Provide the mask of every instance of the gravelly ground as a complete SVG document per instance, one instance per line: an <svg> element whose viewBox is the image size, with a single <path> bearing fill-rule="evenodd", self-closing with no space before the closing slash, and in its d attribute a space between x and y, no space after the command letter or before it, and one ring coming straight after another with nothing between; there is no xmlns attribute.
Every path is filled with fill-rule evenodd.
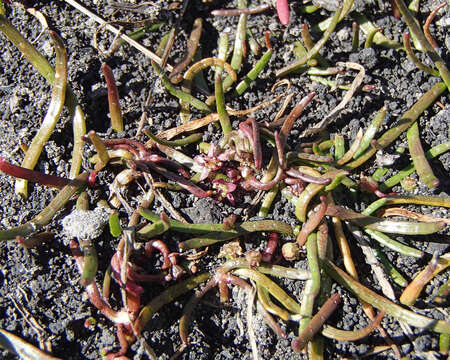
<svg viewBox="0 0 450 360"><path fill-rule="evenodd" d="M64 359L97 359L102 347L117 346L113 325L89 305L78 282L79 275L61 230L62 213L49 227L55 238L51 242L32 250L26 250L12 241L0 243L0 327L37 345L36 334L13 305L11 297L20 302L50 335L54 355ZM341 133L349 143L360 128L366 126L383 103L390 111L384 126L385 130L439 79L417 70L403 52L376 47L351 53L351 19L344 19L321 53L332 64L341 61L356 61L366 68L365 84L376 84L375 91L355 94L347 109L330 128L330 133ZM1 119L0 155L20 164L22 157L18 141L29 144L46 112L50 98L50 86L30 66L4 37L0 37L1 54L0 61L0 105ZM36 1L33 6L45 15L51 27L64 38L69 56L69 80L86 115L87 128L102 133L108 130L107 95L100 69L103 60L92 45L96 24L64 2ZM179 124L177 101L165 92L155 77L149 60L133 48L124 46L107 61L113 69L119 88L127 135L134 136L149 89L155 87L153 103L145 109L152 120L151 130L159 131ZM211 293L196 311L192 335L193 345L181 355L181 359L231 359L251 357L245 322L246 303L239 292L234 291L230 306L221 306L215 293ZM246 94L238 99L230 99L229 105L236 109L244 109L271 98L270 87L277 81L274 72L295 59L292 43L300 38L300 25L304 22L312 26L331 14L325 10L306 16L300 13L301 1L291 3L292 21L287 28L280 26L273 10L249 18L248 24L258 40L267 28L275 34L273 41L276 53L269 66ZM238 18L213 18L208 14L212 9L220 7L220 2L206 3L192 0L186 12L169 61L172 65L182 56L194 17L204 17L204 29L201 41L203 56L215 56L218 33L235 27ZM29 200L23 201L14 194L11 179L0 175L0 222L3 229L28 221L47 204L57 191L31 185ZM309 124L315 123L331 111L341 100L344 91L333 91L303 75L291 76L295 103L313 89L317 96L296 124L289 141L294 147L298 142L298 135ZM182 297L157 313L143 334L160 359L168 359L180 346L177 321L188 297ZM191 195L167 192L165 197L192 222L220 222L230 213L256 215L254 210L246 210L253 195L239 196L236 207L196 199ZM64 176L68 174L73 141L71 125L65 112L37 164L37 170ZM415 330L413 338L409 340L394 319L385 317L383 325L404 354L413 359L438 358L438 336L431 332ZM420 118L421 139L425 150L450 139L449 94L444 94L439 100L445 109L433 104ZM302 357L290 350L290 341L297 332L295 324L287 324L288 340L280 340L256 318L257 338L261 359L290 359ZM391 15L390 7L382 1L359 1L357 5L389 38L399 41L406 25ZM333 290L343 294L343 304L329 322L340 328L349 329L368 323L356 298L335 284ZM359 342L326 341L326 358L360 357L374 346L384 344L377 333ZM430 296L448 277L448 273L433 280L426 288L418 303L417 312L439 319L449 318L448 308L434 309ZM41 29L36 19L18 6L8 7L8 18L29 39L36 39ZM430 254L448 252L449 232L428 237L402 238ZM432 161L433 170L442 183L433 195L449 196L450 154L445 154ZM408 258L386 251L389 257L408 279L425 266L429 258L421 260ZM113 252L116 241L105 232L96 243L100 261L99 282ZM296 225L293 206L283 199L278 199L269 217ZM364 284L379 292L379 288L357 245L351 245ZM448 27L433 24L432 31L448 61ZM106 1L83 1L84 5L110 20L113 10ZM374 199L364 195L351 200L345 192L337 199L359 211ZM282 288L300 300L303 283L281 280ZM35 44L52 62L54 54L46 32ZM272 120L278 109L278 103L256 113L257 121ZM217 266L216 248L198 266L209 271ZM170 29L167 24L161 31L149 35L142 43L154 49L162 33ZM176 19L177 11L162 10L157 16L172 25ZM245 240L245 248L263 248L265 236ZM422 1L419 20L423 23L435 0ZM109 190L106 186L91 192L92 202L108 196ZM447 218L446 210L417 207L423 213ZM144 302L158 294L163 288L152 285L145 289ZM84 321L90 314L99 321L93 332L83 327ZM131 358L146 358L140 345L135 343L129 352ZM250 53L239 75L245 74L258 59ZM99 37L101 47L107 47L113 37L102 31ZM396 163L391 172L404 167L409 162L405 154ZM203 139L217 139L217 131L210 125ZM130 192L130 201L134 206L139 189L135 186ZM179 239L176 235L166 240L174 251ZM403 135L388 152L392 152L400 144L407 145ZM431 194L420 182L415 193ZM100 185L112 180L110 174L100 176ZM340 76L346 84L355 74ZM442 25L449 13L437 16ZM12 355L2 352L2 359L13 359ZM389 351L375 357L394 357ZM365 174L372 174L373 167L364 168ZM162 206L157 202L154 209L161 212ZM295 266L307 267L303 259ZM402 288L394 287L398 298ZM18 297L22 289L27 297ZM343 267L338 257L334 262ZM393 190L404 192L399 186ZM134 19L138 15L126 14ZM164 10L168 4L161 2Z"/></svg>

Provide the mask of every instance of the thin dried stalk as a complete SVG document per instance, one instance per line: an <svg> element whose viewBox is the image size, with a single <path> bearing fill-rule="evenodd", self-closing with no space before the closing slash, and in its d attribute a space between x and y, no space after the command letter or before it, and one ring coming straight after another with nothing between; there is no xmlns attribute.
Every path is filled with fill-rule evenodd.
<svg viewBox="0 0 450 360"><path fill-rule="evenodd" d="M160 57L155 54L128 36L121 33L121 31L110 24L74 0L63 0L78 10L104 27L108 30L117 35L122 39L151 59L161 65L163 63ZM167 63L165 66L169 71L172 71L173 67Z"/></svg>
<svg viewBox="0 0 450 360"><path fill-rule="evenodd" d="M218 121L219 117L217 113L212 113L200 119L190 121L190 122L179 126L175 128L169 129L158 134L161 137L165 138L169 140L178 135L184 132L195 130L210 124L210 123ZM280 101L287 94L282 94L273 99L264 102L251 108L245 110L241 110L227 109L228 115L237 116L246 116L251 114L258 110L269 106L275 103ZM149 142L145 145L152 145Z"/></svg>
<svg viewBox="0 0 450 360"><path fill-rule="evenodd" d="M349 89L346 93L341 101L327 116L316 125L313 128L305 130L300 136L303 137L311 135L322 131L331 123L336 120L339 115L345 107L349 102L362 83L365 75L365 71L364 67L359 64L351 62L344 63L338 63L337 66L342 66L359 71L355 77Z"/></svg>
<svg viewBox="0 0 450 360"><path fill-rule="evenodd" d="M386 208L388 209L381 210L381 211L378 215L381 217L396 216L400 216L409 218L421 221L422 222L433 222L440 221L444 222L448 225L450 225L450 219L442 218L438 218L411 211L403 208Z"/></svg>
<svg viewBox="0 0 450 360"><path fill-rule="evenodd" d="M5 330L0 329L0 345L4 348L12 352L18 356L23 359L30 359L53 360L62 360L52 356L42 351L36 347L26 342L19 337Z"/></svg>

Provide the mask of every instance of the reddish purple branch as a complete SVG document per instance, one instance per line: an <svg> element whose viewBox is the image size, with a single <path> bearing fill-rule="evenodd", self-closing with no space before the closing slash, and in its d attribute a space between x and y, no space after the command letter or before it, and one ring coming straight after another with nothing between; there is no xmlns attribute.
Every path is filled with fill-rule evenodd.
<svg viewBox="0 0 450 360"><path fill-rule="evenodd" d="M254 144L253 153L254 157L255 167L258 171L261 167L262 161L262 151L261 144L260 140L259 127L255 119L256 118L251 117L246 120L251 124L252 128L253 144Z"/></svg>
<svg viewBox="0 0 450 360"><path fill-rule="evenodd" d="M281 138L277 130L276 132L275 130L274 135L277 153L278 157L279 165L282 169L285 169L286 167L285 157L283 145Z"/></svg>
<svg viewBox="0 0 450 360"><path fill-rule="evenodd" d="M262 161L262 152L259 134L259 129L255 119L253 118L248 118L247 120L239 124L239 128L245 135L248 139L251 145L253 153L255 167L258 171L261 167Z"/></svg>
<svg viewBox="0 0 450 360"><path fill-rule="evenodd" d="M253 189L262 190L269 190L278 184L285 177L283 169L280 166L274 178L270 181L266 183L262 183L259 181L253 176L249 179L243 182L242 185L244 189L255 188Z"/></svg>
<svg viewBox="0 0 450 360"><path fill-rule="evenodd" d="M337 308L341 301L340 295L337 292L328 299L304 329L302 333L297 338L292 341L292 347L295 352L300 352L320 329L326 321Z"/></svg>
<svg viewBox="0 0 450 360"><path fill-rule="evenodd" d="M180 164L174 161L156 154L150 154L142 157L142 160L144 160L170 167L177 171L178 171L179 174L188 179L190 178L190 175L188 171Z"/></svg>
<svg viewBox="0 0 450 360"><path fill-rule="evenodd" d="M119 324L117 324L117 337L119 341L120 346L120 350L118 352L114 353L109 353L105 358L105 360L129 360L129 358L125 356L129 346L129 344L127 340L127 335L133 335L128 333L123 325Z"/></svg>
<svg viewBox="0 0 450 360"><path fill-rule="evenodd" d="M170 267L172 264L172 262L170 258L169 259L170 251L166 244L161 240L153 240L145 243L145 254L147 257L151 257L153 253L153 249L157 250L162 254L164 263L163 264L162 269L166 269Z"/></svg>
<svg viewBox="0 0 450 360"><path fill-rule="evenodd" d="M368 177L362 175L360 179L359 185L362 191L365 191L374 193L377 197L382 198L390 196L394 196L398 194L394 192L388 193L384 193L378 189L378 183L372 178L370 176Z"/></svg>
<svg viewBox="0 0 450 360"><path fill-rule="evenodd" d="M280 131L280 135L284 145L285 144L294 124L296 120L302 113L305 108L312 100L316 94L315 92L311 92L302 99L292 110L286 118L284 122Z"/></svg>
<svg viewBox="0 0 450 360"><path fill-rule="evenodd" d="M270 30L266 30L264 34L266 47L271 50L272 48L272 44L270 40L270 36L271 32Z"/></svg>
<svg viewBox="0 0 450 360"><path fill-rule="evenodd" d="M45 174L41 172L27 169L23 167L14 165L10 163L0 156L0 170L6 174L13 177L27 180L31 182L36 183L43 185L57 188L61 188L67 185L71 180L69 179L57 176Z"/></svg>
<svg viewBox="0 0 450 360"><path fill-rule="evenodd" d="M271 232L273 233L270 233L268 242L264 251L262 255L262 260L265 262L271 262L272 260L273 255L279 243L279 234L275 232Z"/></svg>
<svg viewBox="0 0 450 360"><path fill-rule="evenodd" d="M321 196L321 203L317 212L310 216L304 225L303 225L301 230L297 237L296 241L297 241L299 247L302 247L305 243L309 235L315 230L322 220L326 213L328 205L324 196Z"/></svg>
<svg viewBox="0 0 450 360"><path fill-rule="evenodd" d="M187 190L196 196L200 198L206 197L210 197L213 193L211 190L205 191L191 182L180 176L167 170L156 165L150 162L138 160L134 162L138 168L143 171L148 171L149 168L157 172L168 179L173 181L177 183L181 187L186 190Z"/></svg>
<svg viewBox="0 0 450 360"><path fill-rule="evenodd" d="M295 169L290 169L286 171L286 174L293 177L304 181L310 183L325 185L329 184L332 180L329 178L321 178L306 174Z"/></svg>
<svg viewBox="0 0 450 360"><path fill-rule="evenodd" d="M148 153L148 149L145 146L145 145L135 140L124 138L120 138L122 139L102 139L103 144L108 148L112 148L116 146L117 145L128 145L129 147L123 147L130 151L130 146L133 149L137 149L141 155ZM92 143L89 137L83 135L82 140L90 144L92 144Z"/></svg>

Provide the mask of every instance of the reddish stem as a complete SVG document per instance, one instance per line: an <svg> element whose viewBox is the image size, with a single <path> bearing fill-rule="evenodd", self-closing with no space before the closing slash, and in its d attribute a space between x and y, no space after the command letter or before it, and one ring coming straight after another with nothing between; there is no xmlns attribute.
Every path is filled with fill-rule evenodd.
<svg viewBox="0 0 450 360"><path fill-rule="evenodd" d="M277 173L274 178L270 181L266 183L262 183L259 181L253 176L249 179L243 182L242 185L244 189L255 188L253 189L262 190L269 190L278 184L285 177L283 169L279 166Z"/></svg>
<svg viewBox="0 0 450 360"><path fill-rule="evenodd" d="M401 18L401 14L394 0L391 0L392 9L392 13L393 15L396 19L400 19Z"/></svg>
<svg viewBox="0 0 450 360"><path fill-rule="evenodd" d="M71 180L69 179L57 176L45 174L38 171L30 170L23 167L14 165L10 163L0 156L0 170L6 174L14 177L24 179L34 183L57 188L61 188L67 185Z"/></svg>
<svg viewBox="0 0 450 360"><path fill-rule="evenodd" d="M270 40L270 36L271 32L270 30L266 30L264 34L266 47L269 49L272 49L272 44Z"/></svg>
<svg viewBox="0 0 450 360"><path fill-rule="evenodd" d="M172 264L171 258L169 257L170 253L169 249L165 243L161 240L153 240L145 243L145 252L146 256L150 257L153 253L153 249L156 249L161 252L164 262L162 268L162 269L166 269L170 267Z"/></svg>
<svg viewBox="0 0 450 360"><path fill-rule="evenodd" d="M294 339L291 344L294 351L296 352L300 352L320 329L328 318L334 312L341 301L340 295L337 292L328 299L317 313L311 320L305 328L298 338Z"/></svg>
<svg viewBox="0 0 450 360"><path fill-rule="evenodd" d="M213 193L211 190L205 191L184 178L178 175L147 161L141 161L134 161L137 167L144 171L148 171L150 169L154 170L166 178L175 182L181 187L186 190L187 190L199 198L210 197Z"/></svg>
<svg viewBox="0 0 450 360"><path fill-rule="evenodd" d="M262 255L262 260L265 262L271 262L272 260L273 255L279 243L279 234L275 232L271 232L269 236L269 240L268 241L265 249Z"/></svg>
<svg viewBox="0 0 450 360"><path fill-rule="evenodd" d="M315 92L311 92L302 99L292 110L286 118L284 122L280 131L280 135L284 145L285 144L294 124L295 120L299 117L305 108L312 100L316 94Z"/></svg>
<svg viewBox="0 0 450 360"><path fill-rule="evenodd" d="M260 140L259 127L257 123L255 118L252 117L247 119L247 123L250 123L252 127L253 147L253 153L255 165L255 167L258 171L261 167L262 161L262 150Z"/></svg>
<svg viewBox="0 0 450 360"><path fill-rule="evenodd" d="M327 185L331 182L331 178L321 178L306 174L295 169L290 169L286 171L286 174L293 177L309 183L311 183L323 185Z"/></svg>
<svg viewBox="0 0 450 360"><path fill-rule="evenodd" d="M190 175L188 171L180 164L176 162L156 154L150 154L145 156L144 157L143 155L142 160L150 161L154 163L159 164L170 167L177 171L181 175L187 179L189 179Z"/></svg>
<svg viewBox="0 0 450 360"><path fill-rule="evenodd" d="M125 356L126 353L128 349L129 344L127 340L127 335L129 336L132 334L128 334L124 326L120 324L117 324L117 337L119 341L120 345L120 350L116 353L112 353L108 354L105 358L105 360L129 360L129 358Z"/></svg>
<svg viewBox="0 0 450 360"><path fill-rule="evenodd" d="M85 287L86 293L87 293L91 303L106 317L116 324L122 324L129 325L129 316L127 312L123 310L117 311L113 310L108 303L105 302L101 296L96 283L94 279L90 284ZM81 251L78 244L75 240L71 240L70 244L70 248L78 266L80 273L82 273L84 265L84 259Z"/></svg>
<svg viewBox="0 0 450 360"><path fill-rule="evenodd" d="M434 49L438 49L440 47L439 46L434 39L429 30L429 27L435 16L440 9L447 5L447 3L443 2L432 11L429 15L427 19L423 28L425 36Z"/></svg>
<svg viewBox="0 0 450 360"><path fill-rule="evenodd" d="M325 215L328 205L324 196L320 197L321 203L317 212L310 216L304 225L303 225L301 230L297 237L296 241L297 241L299 247L302 247L305 243L308 237L316 228L320 223Z"/></svg>
<svg viewBox="0 0 450 360"><path fill-rule="evenodd" d="M277 153L278 157L279 165L282 169L285 169L286 167L285 157L283 145L281 138L277 130L276 132L275 130L274 135Z"/></svg>

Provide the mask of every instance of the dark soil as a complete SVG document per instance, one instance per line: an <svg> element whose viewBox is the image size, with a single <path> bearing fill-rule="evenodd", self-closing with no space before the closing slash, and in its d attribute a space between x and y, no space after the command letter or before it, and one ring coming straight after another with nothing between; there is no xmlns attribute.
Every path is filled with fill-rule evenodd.
<svg viewBox="0 0 450 360"><path fill-rule="evenodd" d="M38 336L13 304L13 298L43 327L52 344L53 355L65 359L99 359L102 347L118 348L114 326L91 306L79 283L79 274L68 246L68 239L62 234L61 219L70 212L66 209L58 215L47 229L55 235L52 241L29 251L12 241L0 243L0 328L11 332L33 344L38 345ZM352 142L359 128L366 128L383 103L390 112L383 129L388 128L424 93L440 80L417 69L404 52L374 47L351 53L351 18L345 18L320 53L332 64L341 61L356 61L366 68L365 84L376 84L375 91L357 93L329 131L344 135L347 144ZM45 115L50 99L51 87L24 59L13 45L0 35L1 56L0 61L0 155L19 165L23 156L18 143L29 144ZM97 24L62 1L30 1L45 16L51 28L63 37L69 56L69 80L86 115L87 128L106 133L109 125L106 87L100 69L103 60L92 44ZM167 93L156 79L149 59L130 46L123 46L107 62L112 67L119 89L127 132L118 136L134 137L149 90L154 88L152 105L145 108L152 122L150 128L156 132L180 124L177 100ZM215 292L211 292L196 310L191 331L192 345L180 355L180 359L250 359L251 355L246 323L246 299L235 288L229 306L221 305ZM272 98L270 88L277 80L273 73L295 59L292 49L293 42L300 39L301 23L313 25L329 16L330 12L323 10L307 16L299 13L301 2L291 1L291 23L287 28L280 25L273 10L249 18L248 24L259 41L266 29L272 30L276 54L261 76L244 95L227 103L234 109L245 109ZM168 60L172 65L181 58L195 17L204 17L204 27L201 43L202 57L215 56L218 33L230 28L232 39L238 18L212 18L209 11L222 6L219 1L207 2L192 0L180 24L180 31ZM167 198L189 221L219 223L232 213L254 219L259 207L249 207L255 193L238 195L236 207L199 199L185 193L165 192ZM25 223L47 205L57 191L34 185L30 186L30 197L25 201L14 194L12 178L0 175L0 218L2 229ZM333 91L303 75L290 76L294 89L296 102L314 89L316 98L296 123L289 141L294 148L299 142L299 134L310 124L317 123L337 105L345 92L341 90ZM161 359L169 359L182 344L178 334L178 319L189 296L184 296L164 307L153 318L142 335ZM37 170L68 177L73 142L72 127L65 111L37 164ZM433 332L413 329L413 336L409 339L395 319L386 316L382 324L403 354L412 359L439 358L439 335ZM445 109L433 104L419 119L421 139L425 150L450 139L450 104L447 92L439 100ZM426 252L427 257L419 261L385 250L391 260L409 280L425 266L434 252L441 254L448 252L449 234L444 232L430 237L400 238ZM290 359L306 357L292 352L290 342L299 331L294 323L284 324L289 340L280 339L256 316L255 328L260 358L265 359ZM389 1L357 1L358 10L365 13L389 38L399 41L406 25L392 16ZM329 321L336 327L348 330L365 326L367 320L357 299L335 283L332 290L343 295L342 305ZM325 341L325 358L360 357L375 346L385 344L377 332L358 342ZM449 307L435 308L431 296L448 277L448 271L433 280L424 290L414 309L419 313L438 319L449 319ZM448 196L450 192L449 182L450 154L445 154L430 162L442 185L431 193L420 181L414 193ZM36 19L18 6L8 6L8 19L30 40L36 39L42 29ZM106 232L95 241L99 257L99 283L118 242ZM380 293L380 289L358 246L352 241L351 248L363 283ZM156 16L169 24L141 41L150 48L155 49L161 36L177 21L179 10L161 10ZM449 6L446 11L440 11L431 30L448 61L449 27L436 25L437 19L448 26ZM294 207L282 198L278 198L269 217L296 225ZM353 198L343 189L338 201L360 211L375 198L366 194ZM84 5L107 19L112 19L113 10L108 1L84 0ZM90 191L91 203L109 196L108 182L112 179L111 174L99 177L100 188ZM215 245L197 266L201 270L212 270L222 262L215 257L220 247ZM34 45L54 63L54 54L47 31ZM281 281L280 285L300 302L303 282ZM267 237L264 233L244 240L244 249L263 249ZM279 108L279 103L254 113L258 121L272 120ZM421 1L419 20L423 24L436 0ZM417 207L418 211L438 217L449 217L444 208ZM135 343L127 354L134 359L148 358L141 344ZM162 286L148 285L143 299L144 303L161 292ZM131 206L136 206L142 192L135 184L128 193ZM107 48L113 39L111 34L101 31L99 35L100 47ZM245 74L259 58L250 53L239 75ZM218 140L217 129L209 125L203 140ZM404 167L410 160L405 154L394 165L390 174ZM93 331L84 328L84 321L91 315L98 321ZM176 250L180 235L164 237L171 249ZM408 146L403 135L387 152L392 153L399 144ZM374 160L361 170L371 175L375 168ZM123 13L116 18L139 19L139 14ZM350 83L355 73L339 76L344 83ZM394 358L392 352L387 351L373 358ZM161 204L155 201L153 207L158 213L163 211ZM0 356L4 359L14 359L13 355L4 351ZM121 304L118 292L112 300L114 305ZM303 259L294 266L306 268L307 262ZM403 289L394 285L397 299ZM125 224L127 220L126 211L119 213ZM195 156L195 148L190 146L188 155ZM93 151L86 146L86 159ZM336 265L342 267L341 259L335 258ZM208 75L208 82L213 90L212 77ZM400 186L393 190L405 193ZM238 119L232 118L234 128ZM321 35L313 34L316 41ZM90 169L86 160L84 167Z"/></svg>

